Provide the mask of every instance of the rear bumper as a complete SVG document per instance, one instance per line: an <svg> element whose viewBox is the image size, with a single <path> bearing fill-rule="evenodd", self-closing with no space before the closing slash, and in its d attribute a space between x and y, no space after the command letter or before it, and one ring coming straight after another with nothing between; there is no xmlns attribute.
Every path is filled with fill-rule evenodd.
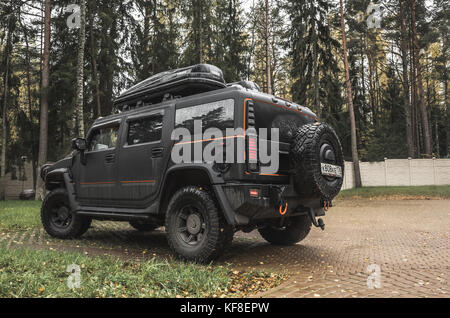
<svg viewBox="0 0 450 318"><path fill-rule="evenodd" d="M249 184L235 183L237 184L216 185L216 194L220 193L218 196L220 203L226 215L229 222L235 225L245 225L257 223L265 219L278 218L309 213L312 208L315 216L323 216L325 213L320 200L305 200L297 197L291 186L287 185L263 184Z"/></svg>

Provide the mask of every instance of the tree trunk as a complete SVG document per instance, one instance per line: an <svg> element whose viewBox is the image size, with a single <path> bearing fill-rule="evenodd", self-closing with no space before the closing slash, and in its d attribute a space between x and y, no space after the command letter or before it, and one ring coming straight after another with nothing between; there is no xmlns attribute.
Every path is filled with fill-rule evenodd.
<svg viewBox="0 0 450 318"><path fill-rule="evenodd" d="M151 2L150 1L146 1L146 11L148 12L153 11L153 36L152 34L153 39L156 39L156 28L158 23L159 23L157 15L158 15L157 9L158 7L157 0L153 0L153 8L151 8L147 5ZM155 56L153 56L152 61L152 71L151 73L153 76L156 72L156 66L157 60ZM150 45L149 39L147 43L148 47L148 52L150 52L150 48L151 44Z"/></svg>
<svg viewBox="0 0 450 318"><path fill-rule="evenodd" d="M27 87L28 105L29 117L30 127L32 127L33 123L32 104L31 87L30 56L29 44L28 39L28 35L26 27L22 25L24 34L24 38L26 46L26 67ZM33 174L32 179L33 185L33 189L35 189L36 185L36 175L35 166L36 168L35 152L33 151L34 147L32 147L32 158L31 158L33 169Z"/></svg>
<svg viewBox="0 0 450 318"><path fill-rule="evenodd" d="M142 70L142 74L140 80L143 80L150 76L150 61L149 57L150 53L150 13L151 15L150 1L145 1L144 6L144 26L143 33L145 48L143 60L144 61Z"/></svg>
<svg viewBox="0 0 450 318"><path fill-rule="evenodd" d="M51 27L51 0L45 0L45 11L44 34L44 42L43 63L42 74L41 97L40 131L39 152L39 157L38 161L39 165L39 170L46 163L47 159L48 137L48 98L49 76L50 39ZM38 178L36 193L36 199L41 199L45 196L45 191L42 186L42 179Z"/></svg>
<svg viewBox="0 0 450 318"><path fill-rule="evenodd" d="M375 110L374 117L374 124L378 123L378 119L379 113L380 112L382 117L382 111L380 111L381 106L380 105L381 96L380 87L379 74L377 64L378 66L378 59L379 58L375 57L375 90L376 102L374 112Z"/></svg>
<svg viewBox="0 0 450 318"><path fill-rule="evenodd" d="M3 179L6 173L6 164L7 132L7 111L8 105L9 85L8 87L9 81L10 61L12 41L12 35L14 22L12 22L12 16L10 16L8 20L8 30L5 49L4 52L5 61L4 84L3 98L2 113L2 133L1 154L0 179ZM4 199L4 194L5 188L2 186L1 188L0 199Z"/></svg>
<svg viewBox="0 0 450 318"><path fill-rule="evenodd" d="M360 61L361 67L361 84L363 96L363 105L366 105L366 97L365 78L364 55L363 42L365 47L366 42L364 38L363 40L362 33L361 36L360 40L362 44L361 43L360 52L361 63Z"/></svg>
<svg viewBox="0 0 450 318"><path fill-rule="evenodd" d="M43 0L41 3L41 20L40 33L39 38L40 36L40 40L39 55L40 53L39 62L39 90L41 93L42 87L42 79L43 59L43 52L44 32L44 19L45 7L45 3ZM41 108L42 99L40 97L39 102L39 107Z"/></svg>
<svg viewBox="0 0 450 318"><path fill-rule="evenodd" d="M445 73L444 88L445 108L445 124L444 128L446 131L446 147L447 157L450 157L450 110L448 106L448 83L447 76ZM445 62L446 64L446 60L445 58Z"/></svg>
<svg viewBox="0 0 450 318"><path fill-rule="evenodd" d="M448 103L448 73L449 72L445 71L443 75L443 79L442 81L444 88L444 101L445 121L444 128L446 140L446 144L445 151L448 159L449 157L450 159L450 111ZM449 42L448 38L444 41L442 50L443 52L443 64L446 70L447 68L448 42Z"/></svg>
<svg viewBox="0 0 450 318"><path fill-rule="evenodd" d="M376 101L375 90L375 86L373 78L373 59L372 52L368 52L367 54L368 62L368 72L369 86L370 104L372 115L372 119L375 126L376 124Z"/></svg>
<svg viewBox="0 0 450 318"><path fill-rule="evenodd" d="M79 42L78 50L77 67L77 89L76 110L78 126L77 136L84 137L85 133L84 124L84 111L83 107L84 91L84 58L85 42L86 8L86 4L85 0L80 0L80 17Z"/></svg>
<svg viewBox="0 0 450 318"><path fill-rule="evenodd" d="M251 69L252 61L252 57L254 56L255 52L255 27L256 26L252 25L249 37L250 37L250 45L248 55L247 65L247 69L246 80L250 80L250 76L252 73ZM255 4L255 0L252 1L251 12L254 12Z"/></svg>
<svg viewBox="0 0 450 318"><path fill-rule="evenodd" d="M90 40L91 58L92 76L92 80L94 84L94 91L93 93L95 102L95 106L96 112L94 109L94 114L98 117L102 116L100 99L100 95L98 79L97 70L97 53L94 36L94 29L93 25L94 21L93 13L93 9L92 4L89 11L89 20ZM88 2L91 4L93 2Z"/></svg>
<svg viewBox="0 0 450 318"><path fill-rule="evenodd" d="M403 80L404 102L405 115L406 127L406 138L408 149L408 154L410 158L414 158L414 153L413 138L411 116L411 111L410 94L408 76L408 61L407 44L406 21L404 2L406 0L400 0L400 5L401 39L401 50L402 60Z"/></svg>
<svg viewBox="0 0 450 318"><path fill-rule="evenodd" d="M5 50L5 58L6 64L5 62L6 69L5 67L4 84L3 100L2 115L2 140L1 157L0 178L4 177L6 173L6 158L7 136L7 117L8 97L8 93L9 89L8 85L9 77L9 68L10 58L9 49L11 41L10 38L10 31L8 31L8 37ZM4 197L4 193L0 194L2 200Z"/></svg>
<svg viewBox="0 0 450 318"><path fill-rule="evenodd" d="M435 124L435 134L436 152L436 157L439 158L440 158L440 154L439 135L439 123L437 118L436 117Z"/></svg>
<svg viewBox="0 0 450 318"><path fill-rule="evenodd" d="M418 126L419 126L417 115L417 106L416 108L417 100L417 85L415 67L415 60L413 52L413 45L412 40L410 40L409 44L410 65L410 72L411 94L411 106L412 128L413 145L414 149L415 157L420 157L420 141L418 140L419 132ZM412 38L411 32L409 32L410 39Z"/></svg>
<svg viewBox="0 0 450 318"><path fill-rule="evenodd" d="M348 104L350 120L351 128L351 139L352 157L354 169L354 179L355 187L358 188L362 186L361 176L360 172L358 152L357 149L356 128L354 111L352 97L353 99L352 89L350 81L348 60L347 55L347 48L345 30L345 24L343 6L343 0L340 0L341 31L342 33L343 51L346 82L348 99Z"/></svg>
<svg viewBox="0 0 450 318"><path fill-rule="evenodd" d="M26 52L25 50L26 56L25 55L26 63L26 67L27 87L27 92L28 106L29 118L31 124L32 122L32 107L31 88L31 84L30 63L30 58L29 45L27 32L26 27L23 26L24 38L26 46Z"/></svg>
<svg viewBox="0 0 450 318"><path fill-rule="evenodd" d="M274 34L272 34L271 48L270 52L271 56L271 70L270 68L271 74L271 86L272 94L275 94L277 91L277 87L275 81L275 80L277 73L276 73L278 68L279 62L276 52L276 42L274 36Z"/></svg>
<svg viewBox="0 0 450 318"><path fill-rule="evenodd" d="M199 63L204 63L203 50L203 29L202 31L203 25L202 21L203 19L203 1L200 1L198 16L199 30L198 28L199 44Z"/></svg>
<svg viewBox="0 0 450 318"><path fill-rule="evenodd" d="M270 22L269 17L270 13L269 0L265 0L265 40L266 58L266 62L267 92L268 94L272 94L272 85L271 66L270 45Z"/></svg>
<svg viewBox="0 0 450 318"><path fill-rule="evenodd" d="M439 142L439 110L436 106L433 111L432 105L436 103L436 89L434 84L434 80L429 77L435 67L432 58L431 62L427 55L425 64L427 65L426 70L427 77L426 78L426 97L427 107L431 110L430 117L430 128L431 140L433 141L432 146L432 154L438 158L440 157ZM433 116L434 118L434 122L435 134L433 138Z"/></svg>
<svg viewBox="0 0 450 318"><path fill-rule="evenodd" d="M417 32L416 20L415 13L415 0L411 0L411 14L412 24L413 38L414 48L413 53L415 57L415 66L417 74L417 82L419 97L418 95L418 100L421 114L422 124L424 139L424 148L425 154L429 157L431 157L431 141L429 123L427 110L424 98L424 93L422 75L421 65L420 60L420 49L418 41Z"/></svg>
<svg viewBox="0 0 450 318"><path fill-rule="evenodd" d="M315 110L317 111L317 115L320 119L321 115L320 98L319 84L318 63L317 43L313 43L313 66L314 94L314 98Z"/></svg>

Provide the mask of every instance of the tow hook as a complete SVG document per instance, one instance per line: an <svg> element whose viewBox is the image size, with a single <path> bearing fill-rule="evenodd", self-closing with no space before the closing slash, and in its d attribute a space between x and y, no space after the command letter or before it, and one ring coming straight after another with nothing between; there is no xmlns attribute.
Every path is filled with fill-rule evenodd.
<svg viewBox="0 0 450 318"><path fill-rule="evenodd" d="M288 205L287 201L286 200L283 205L283 202L284 201L281 201L279 207L279 211L280 215L284 216L285 215L287 211Z"/></svg>
<svg viewBox="0 0 450 318"><path fill-rule="evenodd" d="M325 225L322 219L320 218L317 220L313 209L311 207L309 210L309 215L313 224L316 227L320 227L323 231L325 227Z"/></svg>

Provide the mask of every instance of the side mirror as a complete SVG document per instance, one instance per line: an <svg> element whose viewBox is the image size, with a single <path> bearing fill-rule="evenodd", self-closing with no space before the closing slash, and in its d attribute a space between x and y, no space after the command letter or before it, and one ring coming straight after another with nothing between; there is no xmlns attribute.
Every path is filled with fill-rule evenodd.
<svg viewBox="0 0 450 318"><path fill-rule="evenodd" d="M76 138L72 140L72 147L74 150L78 150L83 152L84 151L87 149L87 144L86 139L82 138Z"/></svg>

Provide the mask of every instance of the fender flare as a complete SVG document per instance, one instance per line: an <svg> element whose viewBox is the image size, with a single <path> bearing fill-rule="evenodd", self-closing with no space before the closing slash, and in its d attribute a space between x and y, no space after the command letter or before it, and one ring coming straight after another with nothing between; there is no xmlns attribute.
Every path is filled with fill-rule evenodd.
<svg viewBox="0 0 450 318"><path fill-rule="evenodd" d="M222 211L228 223L233 226L239 224L245 223L245 220L241 220L241 216L237 215L230 205L221 185L224 181L219 173L215 172L212 168L204 164L188 164L190 165L177 166L173 166L167 169L163 183L162 183L160 191L163 191L167 185L168 176L172 173L185 170L199 170L205 172L208 177L213 190Z"/></svg>
<svg viewBox="0 0 450 318"><path fill-rule="evenodd" d="M50 184L55 183L64 183L64 174L69 172L67 168L61 168L50 171L46 174L44 179L45 183L46 189L51 190L52 186L51 188Z"/></svg>
<svg viewBox="0 0 450 318"><path fill-rule="evenodd" d="M56 183L63 184L67 191L68 195L69 202L71 210L74 212L81 210L80 206L76 199L75 189L70 174L70 170L67 168L59 168L48 172L45 176L45 186L47 190L50 190L49 183Z"/></svg>

